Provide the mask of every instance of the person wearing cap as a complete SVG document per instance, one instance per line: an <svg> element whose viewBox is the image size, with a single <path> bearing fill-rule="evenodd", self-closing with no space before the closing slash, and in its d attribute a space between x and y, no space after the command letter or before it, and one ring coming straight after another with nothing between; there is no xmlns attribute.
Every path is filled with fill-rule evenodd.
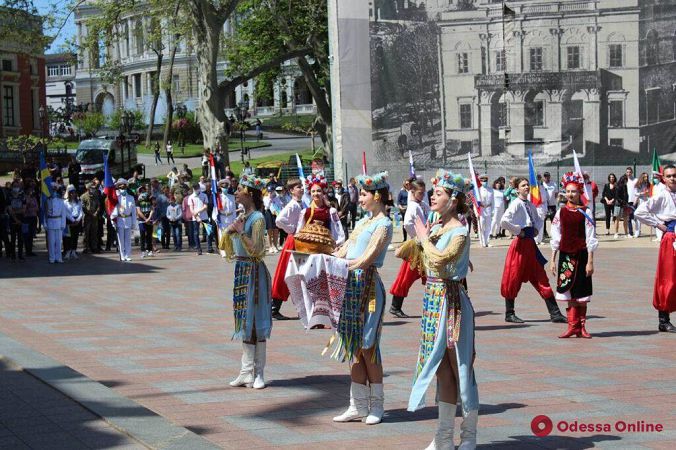
<svg viewBox="0 0 676 450"><path fill-rule="evenodd" d="M389 196L389 190L387 182L387 171L373 175L363 175L356 177L360 188L360 204L369 215L359 221L348 240L333 255L348 261L348 280L337 332L337 337L333 357L340 361L349 361L351 374L350 401L348 409L342 414L333 418L334 422L346 422L362 420L368 425L373 425L381 422L384 412L383 371L380 349L380 338L386 299L386 293L377 270L383 265L387 250L392 240L393 226L387 214L387 203Z"/></svg>
<svg viewBox="0 0 676 450"><path fill-rule="evenodd" d="M536 244L534 239L542 225L542 219L538 213L536 207L529 201L530 187L528 179L517 176L514 180L514 186L518 194L517 198L511 201L501 221L501 226L516 237L511 243L506 256L500 288L501 294L505 299L505 321L513 323L524 323L515 313L515 300L523 283L530 282L545 302L552 322L559 323L567 323L566 319L561 313L557 304L544 267L547 261L541 253Z"/></svg>
<svg viewBox="0 0 676 450"><path fill-rule="evenodd" d="M263 259L265 255L265 220L261 211L263 207L262 190L267 184L267 180L255 176L244 174L241 179L235 197L236 201L243 206L244 211L226 230L225 249L228 259L235 259L235 268L233 298L233 308L235 324L233 339L242 339L243 349L240 374L229 384L234 387L246 386L261 389L265 387L264 371L266 363L266 341L270 337L272 328L271 309L271 288L270 275Z"/></svg>
<svg viewBox="0 0 676 450"><path fill-rule="evenodd" d="M396 256L413 262L427 277L423 302L420 344L413 384L408 404L408 411L415 411L425 406L425 394L436 376L438 408L438 428L433 441L427 449L453 449L454 425L456 405L460 399L462 409L461 438L460 449L474 449L476 445L479 399L473 364L475 356L474 327L474 310L462 281L466 278L469 269L470 237L468 228L458 218L468 212L466 195L472 188L470 181L457 174L440 169L433 182L433 194L430 208L441 218L430 229L421 218L416 218L414 240L397 250Z"/></svg>
<svg viewBox="0 0 676 450"><path fill-rule="evenodd" d="M487 247L491 246L489 242L492 228L492 224L494 200L494 189L488 185L488 176L484 174L480 176L481 185L479 191L481 206L481 212L479 216L480 234L481 232L480 242L483 247Z"/></svg>
<svg viewBox="0 0 676 450"><path fill-rule="evenodd" d="M51 195L47 202L45 217L45 227L47 235L47 242L49 263L63 263L62 252L62 242L63 232L66 227L67 220L69 216L68 210L62 197L64 191L62 186L52 183L51 188Z"/></svg>
<svg viewBox="0 0 676 450"><path fill-rule="evenodd" d="M82 204L77 194L75 186L69 185L66 190L65 199L65 204L68 211L67 223L68 229L68 233L63 239L64 259L78 259L77 250L77 244L82 227L82 221L84 214Z"/></svg>
<svg viewBox="0 0 676 450"><path fill-rule="evenodd" d="M95 185L91 182L87 182L85 186L86 190L80 197L84 216L83 221L83 253L98 253L98 223L100 212L100 206L101 202Z"/></svg>
<svg viewBox="0 0 676 450"><path fill-rule="evenodd" d="M131 246L132 232L138 228L136 205L134 198L128 191L128 181L120 177L115 184L118 196L117 203L110 213L110 217L117 233L118 247L120 254L120 260L126 262L131 262Z"/></svg>
<svg viewBox="0 0 676 450"><path fill-rule="evenodd" d="M586 320L587 306L591 300L592 294L593 255L598 245L591 208L585 208L580 197L584 191L584 181L579 175L569 171L562 178L561 184L564 189L567 202L556 214L552 222L550 244L552 249L551 270L557 281L555 297L557 301L567 302L567 314L568 328L559 338L568 338L574 335L585 338L592 338L586 329ZM559 259L557 265L557 255Z"/></svg>
<svg viewBox="0 0 676 450"><path fill-rule="evenodd" d="M658 331L663 332L676 333L676 328L670 321L670 313L676 311L676 175L676 165L670 164L664 167L662 174L665 187L646 201L640 204L636 210L635 215L640 222L658 229L663 233L661 240L655 277L653 297L653 306L658 312Z"/></svg>

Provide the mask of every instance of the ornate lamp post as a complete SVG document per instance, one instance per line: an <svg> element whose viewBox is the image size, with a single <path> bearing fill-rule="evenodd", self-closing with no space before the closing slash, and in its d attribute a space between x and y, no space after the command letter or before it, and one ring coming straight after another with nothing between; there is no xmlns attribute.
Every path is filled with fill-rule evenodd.
<svg viewBox="0 0 676 450"><path fill-rule="evenodd" d="M183 104L182 103L177 105L175 109L176 111L177 116L180 120L185 118L187 114L187 107ZM180 132L180 140L179 144L181 149L181 154L184 155L185 141L184 132L182 129Z"/></svg>
<svg viewBox="0 0 676 450"><path fill-rule="evenodd" d="M245 120L247 116L248 112L248 104L242 100L235 109L235 113L237 117L239 125L240 137L240 141L241 159L244 163L244 157L247 152L244 146L244 132Z"/></svg>
<svg viewBox="0 0 676 450"><path fill-rule="evenodd" d="M44 140L45 134L45 122L47 118L47 113L46 108L42 104L38 110L41 128L41 136L42 140Z"/></svg>

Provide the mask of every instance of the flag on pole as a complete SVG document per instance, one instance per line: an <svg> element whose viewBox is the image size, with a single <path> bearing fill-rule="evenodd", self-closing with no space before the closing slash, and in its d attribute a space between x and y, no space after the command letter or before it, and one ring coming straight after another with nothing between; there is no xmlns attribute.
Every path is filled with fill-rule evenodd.
<svg viewBox="0 0 676 450"><path fill-rule="evenodd" d="M296 155L296 160L299 178L300 178L304 194L306 192L306 188L305 177L303 169L301 160L297 152Z"/></svg>
<svg viewBox="0 0 676 450"><path fill-rule="evenodd" d="M592 198L592 195L589 184L585 182L584 185L584 192L582 197L582 201L585 207L589 203L589 199ZM574 149L573 151L574 167L575 172L580 178L584 179L584 175L579 162L578 157Z"/></svg>
<svg viewBox="0 0 676 450"><path fill-rule="evenodd" d="M209 158L210 172L212 192L213 202L214 205L217 206L218 210L222 210L223 206L221 200L221 198L218 192L218 187L216 177L216 171L215 162L213 154L209 154Z"/></svg>
<svg viewBox="0 0 676 450"><path fill-rule="evenodd" d="M362 155L362 173L363 175L367 175L366 157L365 152L363 152Z"/></svg>
<svg viewBox="0 0 676 450"><path fill-rule="evenodd" d="M468 152L468 159L470 175L470 180L472 180L473 188L473 202L477 211L477 214L481 214L481 198L479 190L481 186L481 182L478 178L475 169L474 171L473 163L471 157L471 152Z"/></svg>
<svg viewBox="0 0 676 450"><path fill-rule="evenodd" d="M532 156L532 152L529 150L528 156L529 168L530 199L535 206L538 206L542 204L542 198L540 192L535 170Z"/></svg>
<svg viewBox="0 0 676 450"><path fill-rule="evenodd" d="M118 203L117 193L115 188L115 184L109 167L108 154L104 152L104 194L106 198L105 203L106 210L109 215Z"/></svg>
<svg viewBox="0 0 676 450"><path fill-rule="evenodd" d="M415 171L413 159L412 154L410 148L409 151L409 173L411 178L413 178L416 176Z"/></svg>
<svg viewBox="0 0 676 450"><path fill-rule="evenodd" d="M650 195L652 198L654 185L656 184L654 180L657 176L660 180L662 176L662 169L660 160L658 154L657 156L656 148L653 148L651 177L650 184Z"/></svg>
<svg viewBox="0 0 676 450"><path fill-rule="evenodd" d="M44 151L40 151L39 156L39 166L41 182L40 211L39 217L42 224L46 223L45 222L45 213L47 200L52 194L52 187L51 189L52 179L49 170L46 163Z"/></svg>

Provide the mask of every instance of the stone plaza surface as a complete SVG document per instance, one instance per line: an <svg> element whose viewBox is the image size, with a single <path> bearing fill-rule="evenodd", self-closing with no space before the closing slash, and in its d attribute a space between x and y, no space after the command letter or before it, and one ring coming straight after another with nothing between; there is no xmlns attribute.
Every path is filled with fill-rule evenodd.
<svg viewBox="0 0 676 450"><path fill-rule="evenodd" d="M230 388L227 384L239 371L242 343L230 340L233 328L231 301L234 267L216 255L166 252L142 261L136 247L134 263L120 264L114 254L86 256L62 265L49 265L44 255L21 264L0 263L0 333L109 388L115 393L223 448L425 448L433 436L437 419L433 387L428 394L427 408L411 414L406 408L418 347L422 286L417 284L404 304L404 311L417 317L397 320L386 313L381 345L385 372L385 418L381 425L369 426L362 423L335 424L330 419L347 407L349 383L348 366L319 355L330 337L329 330L304 331L298 320L276 321L268 344L267 389ZM594 298L589 308L588 328L593 339L557 339L566 325L549 323L546 307L530 285L524 285L516 304L518 315L527 321L522 326L504 323L504 303L498 293L508 240L497 241L495 247L482 249L473 244L471 257L475 270L467 279L476 314L477 353L476 370L481 403L478 440L480 448L517 449L581 449L586 448L667 449L676 448L676 360L674 335L657 332L657 315L651 304L657 246L646 237L637 240L603 241L595 257ZM614 429L617 422L662 424L663 432L622 434ZM121 427L119 441L109 437L111 444L165 448ZM0 406L0 445L18 437L6 423L16 418L4 402ZM544 413L555 423L552 435L536 438L531 430L531 419ZM564 432L557 428L561 421L582 424L610 424L612 431ZM401 263L390 252L380 273L389 288ZM266 257L267 266L273 273L278 255ZM287 315L295 315L290 302L281 309ZM82 448L103 448L86 441ZM22 440L31 448L45 448ZM116 424L101 410L105 421ZM456 444L460 420L456 418ZM106 427L102 420L95 427Z"/></svg>

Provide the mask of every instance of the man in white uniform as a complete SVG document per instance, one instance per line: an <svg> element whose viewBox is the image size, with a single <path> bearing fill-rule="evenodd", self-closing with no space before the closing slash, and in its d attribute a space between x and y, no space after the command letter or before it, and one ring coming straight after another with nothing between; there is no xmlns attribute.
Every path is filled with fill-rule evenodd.
<svg viewBox="0 0 676 450"><path fill-rule="evenodd" d="M134 197L127 191L128 183L124 178L119 178L116 183L118 201L116 206L111 212L110 217L116 230L118 239L118 247L120 254L120 261L131 262L131 242L133 230L138 229L136 206Z"/></svg>
<svg viewBox="0 0 676 450"><path fill-rule="evenodd" d="M488 176L484 174L480 177L481 185L479 191L482 211L479 218L480 228L480 242L483 247L490 247L489 243L492 226L494 194L494 190L488 184Z"/></svg>
<svg viewBox="0 0 676 450"><path fill-rule="evenodd" d="M63 197L64 187L53 182L51 186L52 191L51 196L47 201L47 206L45 216L45 225L47 236L49 263L63 263L62 254L62 246L63 232L66 226L66 222L69 215Z"/></svg>

